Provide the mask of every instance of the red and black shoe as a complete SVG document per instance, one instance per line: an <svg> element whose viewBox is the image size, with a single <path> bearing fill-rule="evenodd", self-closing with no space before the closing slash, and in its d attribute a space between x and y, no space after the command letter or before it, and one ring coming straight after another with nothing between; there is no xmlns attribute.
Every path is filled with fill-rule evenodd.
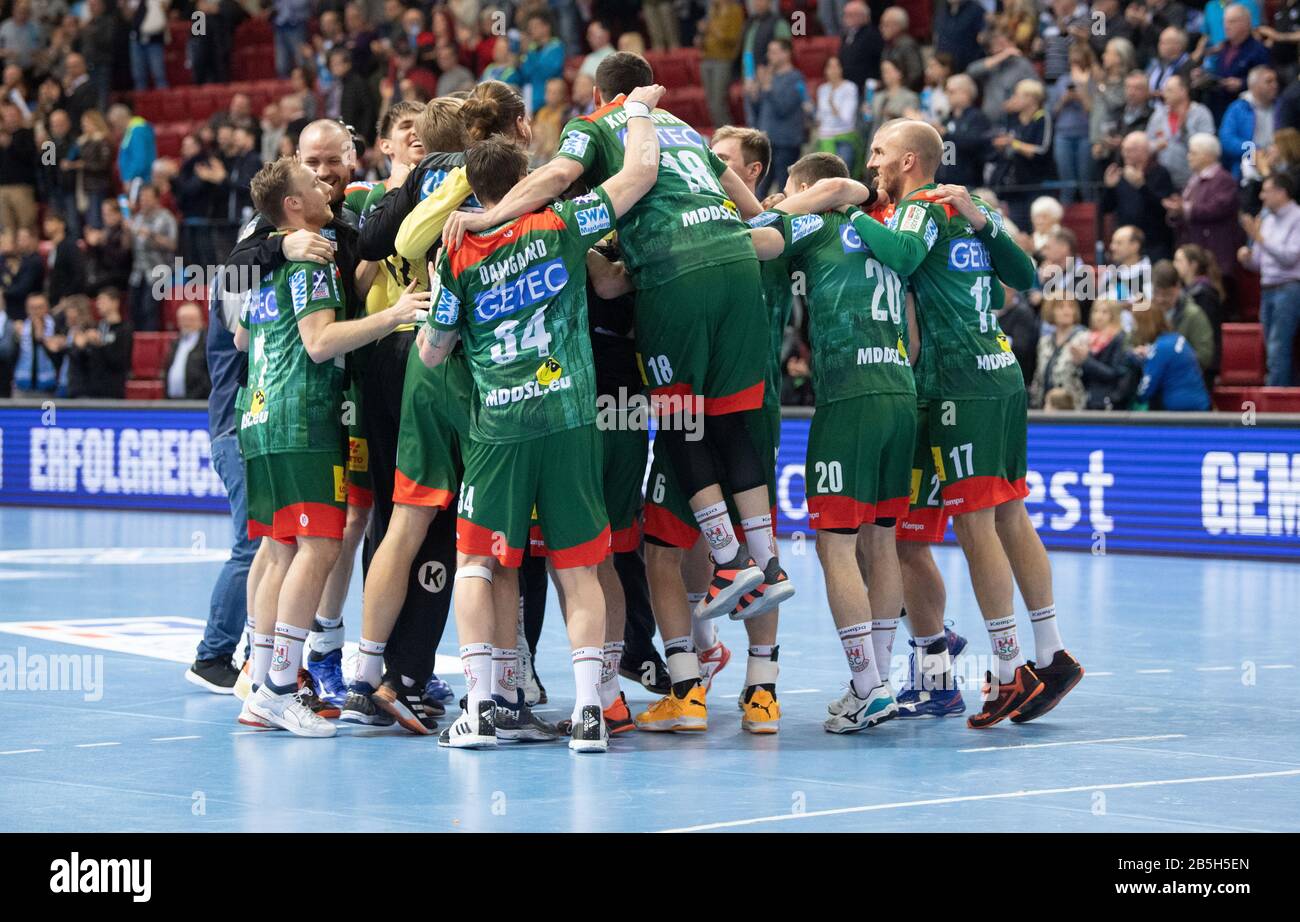
<svg viewBox="0 0 1300 922"><path fill-rule="evenodd" d="M991 727L1009 717L1014 719L1024 707L1044 692L1045 686L1028 665L1022 665L1016 669L1012 682L995 684L991 673L987 673L983 690L983 707L980 712L968 718L967 725L973 729L983 729Z"/></svg>
<svg viewBox="0 0 1300 922"><path fill-rule="evenodd" d="M696 618L705 619L717 618L730 613L745 594L761 585L765 575L742 549L730 562L723 564L714 563L714 575L704 598L698 602L693 613Z"/></svg>
<svg viewBox="0 0 1300 922"><path fill-rule="evenodd" d="M1065 650L1060 650L1055 653L1051 662L1044 666L1036 666L1032 661L1028 664L1044 685L1044 690L1017 714L1011 717L1012 723L1024 723L1042 716L1052 710L1061 700L1084 677L1084 669L1078 661Z"/></svg>
<svg viewBox="0 0 1300 922"><path fill-rule="evenodd" d="M758 617L777 607L795 594L795 590L786 573L780 566L776 557L768 561L762 582L756 589L744 594L730 613L731 620L742 621Z"/></svg>
<svg viewBox="0 0 1300 922"><path fill-rule="evenodd" d="M309 671L304 668L300 668L298 674L299 697L303 704L316 715L324 719L337 719L341 713L340 708L321 699L316 692L315 682Z"/></svg>

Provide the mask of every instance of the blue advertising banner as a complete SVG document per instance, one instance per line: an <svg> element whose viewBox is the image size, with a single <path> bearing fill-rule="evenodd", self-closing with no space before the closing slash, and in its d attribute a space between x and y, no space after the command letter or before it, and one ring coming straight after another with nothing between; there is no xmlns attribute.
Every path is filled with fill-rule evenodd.
<svg viewBox="0 0 1300 922"><path fill-rule="evenodd" d="M1260 417L1257 425L1245 425L1237 415L1075 414L1066 417L1034 416L1029 427L1028 510L1048 547L1081 550L1245 556L1300 560L1300 420ZM196 407L172 408L156 404L80 406L61 402L47 407L0 405L0 504L225 512L224 490L211 464L205 411ZM808 530L803 464L808 430L807 418L787 418L783 423L778 475L779 530L783 535Z"/></svg>

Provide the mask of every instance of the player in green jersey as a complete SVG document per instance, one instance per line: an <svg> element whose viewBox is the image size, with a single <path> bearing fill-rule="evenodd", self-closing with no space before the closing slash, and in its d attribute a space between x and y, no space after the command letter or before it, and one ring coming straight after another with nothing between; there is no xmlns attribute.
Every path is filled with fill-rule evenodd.
<svg viewBox="0 0 1300 922"><path fill-rule="evenodd" d="M1026 462L1026 400L1022 375L996 317L1003 293L998 277L1019 289L1033 284L1034 266L1004 231L1000 216L959 187L936 187L933 179L944 149L937 131L921 121L899 120L882 127L873 140L868 167L878 173L880 187L897 205L888 227L858 212L852 224L880 261L907 278L915 297L921 340L916 389L929 403L929 429L945 508L950 511L998 663L998 676L989 673L983 711L967 720L972 728L990 727L1006 717L1020 723L1048 712L1082 678L1083 668L1063 647L1056 619L1049 559L1024 507ZM1030 614L1036 649L1035 665L1027 664L1016 637L1013 597L1017 584Z"/></svg>
<svg viewBox="0 0 1300 922"><path fill-rule="evenodd" d="M432 367L441 363L462 338L476 389L458 511L457 624L468 687L465 713L440 736L439 744L461 748L496 745L495 708L488 679L498 612L509 611L493 597L494 570L519 566L535 510L564 603L573 656L576 692L570 747L576 751L606 751L608 742L599 696L606 613L596 566L608 555L610 535L601 482L601 443L595 425L595 373L587 331L586 254L655 182L660 149L649 115L663 87L635 87L626 100L629 152L618 173L587 195L506 222L445 248L436 271L439 288L436 305L422 334L420 357ZM528 158L521 148L503 139L488 139L467 152L466 170L475 195L490 210L525 176Z"/></svg>
<svg viewBox="0 0 1300 922"><path fill-rule="evenodd" d="M767 588L789 583L777 559L762 461L740 414L761 406L767 335L758 266L742 219L760 210L751 192L705 145L698 132L666 111L652 113L660 148L659 176L654 190L619 222L620 243L637 291L636 332L638 352L661 426L655 444L670 460L690 500L693 517L709 540L715 573L700 610L711 618L728 614L748 591L758 597L747 611L755 617L765 609ZM546 204L581 177L593 185L609 177L624 160L627 113L623 95L653 79L649 64L638 55L620 52L606 57L598 66L594 95L597 111L568 123L557 155L487 213L449 221L445 238L454 242L466 228L478 230ZM667 642L674 703L701 708L704 694L687 618L656 608L656 619ZM730 491L746 531L748 548L739 543L725 502L724 483ZM679 589L681 576L674 567L653 566L648 552L647 573L653 586L662 568ZM701 411L705 419L702 438L687 439Z"/></svg>
<svg viewBox="0 0 1300 922"><path fill-rule="evenodd" d="M830 733L858 732L896 715L896 703L877 665L871 638L871 603L880 601L879 587L891 588L890 615L898 611L900 578L894 538L895 520L907 510L915 429L915 388L906 346L905 301L901 279L872 256L844 213L783 214L774 210L752 221L754 242L760 257L781 253L806 280L816 406L808 439L806 473L810 525L817 529L817 549L826 581L827 597L852 675L849 687L824 724ZM822 178L848 178L848 167L834 154L813 152L790 167L783 207L797 211L798 194ZM866 572L860 572L857 550L862 532L868 552Z"/></svg>
<svg viewBox="0 0 1300 922"><path fill-rule="evenodd" d="M273 648L266 678L244 701L249 718L308 737L333 736L334 727L305 707L297 691L304 643L317 610L323 585L339 554L345 518L344 433L341 416L344 356L414 318L430 296L408 293L393 308L365 318L345 321L343 283L336 265L290 261L275 270L268 285L248 295L235 339L237 347L250 352L248 383L239 396L240 441L246 464L250 538L259 537L269 558L257 590L256 612L259 624L274 624ZM334 218L329 203L330 187L295 159L284 158L264 167L252 180L251 191L256 207L284 233L302 228L317 233Z"/></svg>

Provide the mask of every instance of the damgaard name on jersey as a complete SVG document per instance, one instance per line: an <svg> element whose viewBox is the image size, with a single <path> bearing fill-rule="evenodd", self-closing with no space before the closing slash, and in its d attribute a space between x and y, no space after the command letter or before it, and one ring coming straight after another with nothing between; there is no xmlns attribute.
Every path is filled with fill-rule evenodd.
<svg viewBox="0 0 1300 922"><path fill-rule="evenodd" d="M906 354L895 348L871 346L857 348L857 365L893 364L905 367L911 367Z"/></svg>
<svg viewBox="0 0 1300 922"><path fill-rule="evenodd" d="M983 272L992 271L991 260L987 250L982 241L972 238L958 238L951 241L949 245L948 266L950 270L961 272Z"/></svg>
<svg viewBox="0 0 1300 922"><path fill-rule="evenodd" d="M572 386L571 376L565 375L545 385L533 380L508 388L499 388L488 392L484 398L484 405L488 407L502 406L542 396L552 391L568 389Z"/></svg>
<svg viewBox="0 0 1300 922"><path fill-rule="evenodd" d="M561 292L569 280L568 271L559 257L533 267L516 278L504 282L475 296L474 316L480 321L487 322L553 298Z"/></svg>
<svg viewBox="0 0 1300 922"><path fill-rule="evenodd" d="M683 227L689 227L711 221L725 220L741 222L741 217L733 202L727 201L720 205L709 205L683 213L682 218Z"/></svg>
<svg viewBox="0 0 1300 922"><path fill-rule="evenodd" d="M1016 365L1017 361L1013 352L999 352L990 354L984 354L976 356L977 369L983 371L993 371Z"/></svg>
<svg viewBox="0 0 1300 922"><path fill-rule="evenodd" d="M545 239L538 238L529 243L523 248L500 262L480 264L479 268L480 282L485 286L492 286L515 274L524 270L529 264L548 255Z"/></svg>

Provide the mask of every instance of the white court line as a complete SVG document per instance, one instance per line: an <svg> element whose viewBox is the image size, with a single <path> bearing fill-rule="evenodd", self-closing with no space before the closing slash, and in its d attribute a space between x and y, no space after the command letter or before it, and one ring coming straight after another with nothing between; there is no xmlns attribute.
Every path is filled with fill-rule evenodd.
<svg viewBox="0 0 1300 922"><path fill-rule="evenodd" d="M662 830L662 832L694 832L810 818L949 804L1111 790L1225 781L1237 781L1266 778L1289 777L1300 775L1300 769L1280 771L1143 781L1004 792L990 794L970 795L858 806L800 813L790 813Z"/></svg>
<svg viewBox="0 0 1300 922"><path fill-rule="evenodd" d="M1186 734L1166 734L1162 735L1094 739L1040 743L1018 744L1011 745L961 749L957 752L966 753L1018 750L1092 744L1148 741L1186 738Z"/></svg>
<svg viewBox="0 0 1300 922"><path fill-rule="evenodd" d="M1089 677L1103 677L1112 676L1116 673L1110 672L1099 672L1090 670L1085 673Z"/></svg>
<svg viewBox="0 0 1300 922"><path fill-rule="evenodd" d="M1173 672L1173 670L1168 668L1163 668L1159 669L1150 669L1136 670L1137 674L1147 675L1154 674L1168 674Z"/></svg>
<svg viewBox="0 0 1300 922"><path fill-rule="evenodd" d="M197 735L186 735L184 736L177 736L156 738L152 738L151 741L157 742L189 740L196 739L200 739L201 737Z"/></svg>
<svg viewBox="0 0 1300 922"><path fill-rule="evenodd" d="M783 690L782 695L791 695L804 694L819 693L821 689L797 689L793 690Z"/></svg>
<svg viewBox="0 0 1300 922"><path fill-rule="evenodd" d="M121 745L121 742L98 742L100 743L77 744L75 748L91 748L112 747Z"/></svg>
<svg viewBox="0 0 1300 922"><path fill-rule="evenodd" d="M1265 665L1258 667L1261 669L1290 669L1295 668L1293 664L1273 664L1271 665Z"/></svg>
<svg viewBox="0 0 1300 922"><path fill-rule="evenodd" d="M5 751L0 751L0 755L9 755L20 754L35 753L44 751L43 749L35 748L31 748L29 749L24 749Z"/></svg>
<svg viewBox="0 0 1300 922"><path fill-rule="evenodd" d="M1196 671L1205 672L1232 671L1238 667L1228 666L1214 666L1212 667L1196 667Z"/></svg>

